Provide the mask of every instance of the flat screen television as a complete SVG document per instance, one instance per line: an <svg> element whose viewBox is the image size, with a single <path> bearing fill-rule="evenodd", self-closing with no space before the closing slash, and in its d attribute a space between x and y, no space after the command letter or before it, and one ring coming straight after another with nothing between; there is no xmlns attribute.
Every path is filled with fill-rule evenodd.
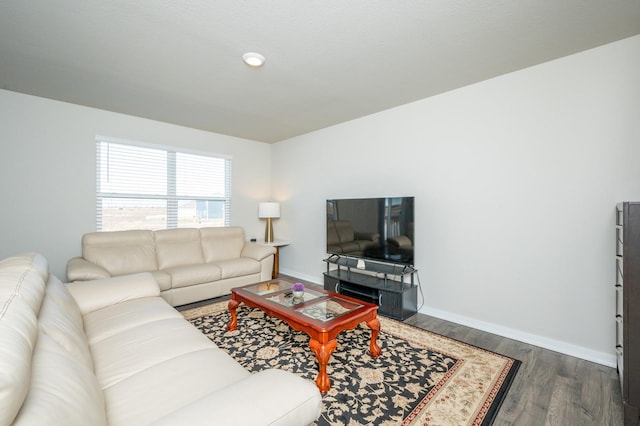
<svg viewBox="0 0 640 426"><path fill-rule="evenodd" d="M328 254L353 257L409 265L414 265L414 223L415 219L414 210L414 197L383 197L379 198L330 199L326 201L326 250Z"/></svg>

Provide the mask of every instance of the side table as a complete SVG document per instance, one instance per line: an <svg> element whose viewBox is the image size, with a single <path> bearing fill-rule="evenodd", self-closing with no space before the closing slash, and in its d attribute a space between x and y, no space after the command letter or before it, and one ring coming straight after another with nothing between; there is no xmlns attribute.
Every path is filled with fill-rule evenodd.
<svg viewBox="0 0 640 426"><path fill-rule="evenodd" d="M276 252L274 257L274 261L272 277L274 279L278 277L279 273L279 253L280 247L287 246L292 242L285 240L279 240L277 239L272 242L266 242L263 240L257 240L257 244L268 246L276 247Z"/></svg>

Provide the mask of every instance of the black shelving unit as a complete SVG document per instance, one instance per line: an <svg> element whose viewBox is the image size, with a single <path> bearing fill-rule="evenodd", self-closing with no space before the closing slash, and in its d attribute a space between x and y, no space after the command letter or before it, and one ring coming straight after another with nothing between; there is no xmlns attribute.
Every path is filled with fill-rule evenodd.
<svg viewBox="0 0 640 426"><path fill-rule="evenodd" d="M324 274L324 286L326 290L354 297L364 301L377 304L379 314L396 319L403 320L417 313L417 286L415 281L416 269L412 266L365 260L347 256L333 255L324 260L327 264L327 268Z"/></svg>

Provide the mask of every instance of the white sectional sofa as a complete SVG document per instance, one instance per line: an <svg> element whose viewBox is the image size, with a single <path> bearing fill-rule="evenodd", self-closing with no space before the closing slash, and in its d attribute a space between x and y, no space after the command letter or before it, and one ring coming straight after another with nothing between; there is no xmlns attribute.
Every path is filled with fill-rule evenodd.
<svg viewBox="0 0 640 426"><path fill-rule="evenodd" d="M272 276L275 248L245 241L243 227L211 227L207 228L184 228L154 231L143 230L87 233L82 237L82 256L71 259L67 265L67 282L91 280L142 272L150 272L159 284L162 295L173 307L229 294L231 288L269 280Z"/></svg>
<svg viewBox="0 0 640 426"><path fill-rule="evenodd" d="M270 370L251 375L188 322L159 295L160 291L151 274L146 273L93 281L65 284L49 273L46 260L39 254L29 253L0 261L0 425L92 425L286 425L297 426L312 423L321 411L321 397L315 383L281 370Z"/></svg>

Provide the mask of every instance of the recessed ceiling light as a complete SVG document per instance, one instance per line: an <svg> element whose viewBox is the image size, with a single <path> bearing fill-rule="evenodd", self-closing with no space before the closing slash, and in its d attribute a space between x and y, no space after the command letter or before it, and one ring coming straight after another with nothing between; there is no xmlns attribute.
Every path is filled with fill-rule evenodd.
<svg viewBox="0 0 640 426"><path fill-rule="evenodd" d="M252 67L259 67L263 65L266 60L264 56L258 53L252 52L247 52L249 53L245 53L242 57L244 62L248 65Z"/></svg>

